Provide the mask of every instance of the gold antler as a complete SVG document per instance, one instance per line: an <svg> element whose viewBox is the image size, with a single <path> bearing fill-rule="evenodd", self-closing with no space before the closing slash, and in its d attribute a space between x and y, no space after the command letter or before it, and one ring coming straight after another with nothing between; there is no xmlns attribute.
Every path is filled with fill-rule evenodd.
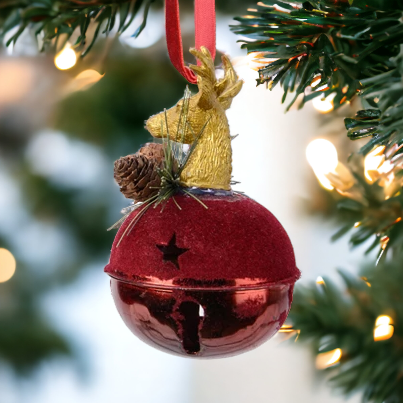
<svg viewBox="0 0 403 403"><path fill-rule="evenodd" d="M239 93L243 85L243 81L239 80L229 59L226 55L221 56L224 69L224 78L217 82L215 74L215 69L211 55L208 49L202 46L199 52L196 48L190 48L190 53L194 55L201 62L201 66L189 65L190 69L196 73L198 77L198 83L201 106L206 109L211 108L214 104L214 99L218 99L224 108L224 109L228 109L232 103L232 99Z"/></svg>
<svg viewBox="0 0 403 403"><path fill-rule="evenodd" d="M197 84L199 88L199 105L204 109L209 109L213 107L216 96L215 87L216 82L215 69L214 62L209 51L206 47L201 47L200 51L194 48L190 48L190 53L196 57L201 63L200 65L190 65L189 67L197 76Z"/></svg>
<svg viewBox="0 0 403 403"><path fill-rule="evenodd" d="M224 78L215 84L215 90L219 101L226 110L231 106L232 100L240 91L243 84L243 80L239 80L231 63L229 59L226 55L222 55L222 60L224 68Z"/></svg>

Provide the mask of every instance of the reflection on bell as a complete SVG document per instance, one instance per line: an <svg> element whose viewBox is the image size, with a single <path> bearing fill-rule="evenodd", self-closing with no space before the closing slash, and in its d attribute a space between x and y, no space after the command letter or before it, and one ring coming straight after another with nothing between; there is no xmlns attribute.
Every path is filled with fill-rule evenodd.
<svg viewBox="0 0 403 403"><path fill-rule="evenodd" d="M272 337L282 326L288 314L292 297L293 285L276 285L265 287L242 289L223 285L222 287L199 289L164 288L130 284L112 278L111 282L112 294L119 313L130 330L143 341L152 346L164 351L184 356L208 358L232 356L253 349Z"/></svg>

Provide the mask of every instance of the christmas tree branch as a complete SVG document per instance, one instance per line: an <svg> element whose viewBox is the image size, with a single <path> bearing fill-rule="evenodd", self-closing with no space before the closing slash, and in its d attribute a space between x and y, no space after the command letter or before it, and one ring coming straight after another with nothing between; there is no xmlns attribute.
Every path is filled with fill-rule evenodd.
<svg viewBox="0 0 403 403"><path fill-rule="evenodd" d="M306 2L299 1L291 3L272 0L259 3L256 9L249 9L250 15L235 18L241 23L232 27L233 31L246 38L240 40L242 47L251 52L263 53L266 58L277 59L259 70L258 84L266 83L272 89L279 83L283 86L285 93L296 92L290 107L300 94L304 94L301 105L315 97L335 93L334 103L336 109L353 98L358 92L366 89L363 80L375 81L379 75L387 73L391 74L396 67L392 60L399 54L399 46L403 41L403 25L400 20L403 9L401 2L354 1L352 6L345 2L327 0Z"/></svg>
<svg viewBox="0 0 403 403"><path fill-rule="evenodd" d="M116 28L118 32L123 32L130 26L140 9L144 4L144 20L133 36L138 36L144 28L150 6L154 0L108 1L47 0L39 0L33 3L28 0L8 0L0 4L0 37L10 36L7 41L7 46L17 41L23 32L29 28L33 29L42 51L53 44L56 44L61 36L66 43L77 30L79 34L73 46L83 49L83 56L90 51L100 33L107 34ZM90 31L92 39L87 43L87 36Z"/></svg>
<svg viewBox="0 0 403 403"><path fill-rule="evenodd" d="M272 90L279 82L284 89L283 103L288 93L295 93L289 107L301 96L300 108L310 100L318 96L336 95L333 100L335 110L359 94L363 100L364 105L371 108L358 113L355 119L345 119L349 137L355 139L372 136L371 140L361 151L367 154L375 145L385 145L391 147L403 140L402 128L403 90L402 80L403 74L402 61L399 57L401 44L403 44L403 26L402 22L403 4L399 1L381 2L377 0L341 2L329 0L305 2L299 1L291 3L268 0L259 4L256 9L248 10L251 15L235 18L241 23L231 28L246 39L239 40L249 53L257 52L267 58L275 59L259 70L258 84L265 83Z"/></svg>
<svg viewBox="0 0 403 403"><path fill-rule="evenodd" d="M298 341L309 342L317 356L316 363L318 369L328 371L333 375L329 382L348 396L353 392L363 392L363 401L376 403L399 402L403 400L403 389L401 381L402 369L401 369L403 333L400 324L403 319L401 288L403 277L400 261L402 255L395 255L395 263L387 262L383 268L365 268L361 273L362 277L354 276L342 271L340 273L344 284L342 288L326 278L306 287L297 287L290 316L294 329L298 329L299 336ZM388 276L383 275L387 272Z"/></svg>

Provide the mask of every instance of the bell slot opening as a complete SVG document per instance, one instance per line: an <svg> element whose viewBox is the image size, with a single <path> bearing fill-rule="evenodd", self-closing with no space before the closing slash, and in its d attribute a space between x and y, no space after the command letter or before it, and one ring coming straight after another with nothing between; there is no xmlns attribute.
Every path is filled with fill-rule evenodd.
<svg viewBox="0 0 403 403"><path fill-rule="evenodd" d="M183 301L180 305L178 310L181 316L180 325L181 323L182 344L183 348L187 354L196 354L201 351L199 331L200 325L204 318L204 310L202 306L195 302L191 301Z"/></svg>

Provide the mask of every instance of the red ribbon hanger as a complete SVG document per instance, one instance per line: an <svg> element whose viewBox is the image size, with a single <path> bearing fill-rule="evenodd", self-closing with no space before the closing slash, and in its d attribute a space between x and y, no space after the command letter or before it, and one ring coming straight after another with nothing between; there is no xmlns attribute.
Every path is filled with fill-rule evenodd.
<svg viewBox="0 0 403 403"><path fill-rule="evenodd" d="M197 78L193 71L184 65L183 50L180 22L179 5L179 0L166 0L165 16L166 18L166 36L168 52L172 63L182 76L186 78L189 82L193 84L197 83ZM195 0L195 45L197 50L202 46L208 48L213 58L215 58L216 50L216 27L215 4L215 0Z"/></svg>

